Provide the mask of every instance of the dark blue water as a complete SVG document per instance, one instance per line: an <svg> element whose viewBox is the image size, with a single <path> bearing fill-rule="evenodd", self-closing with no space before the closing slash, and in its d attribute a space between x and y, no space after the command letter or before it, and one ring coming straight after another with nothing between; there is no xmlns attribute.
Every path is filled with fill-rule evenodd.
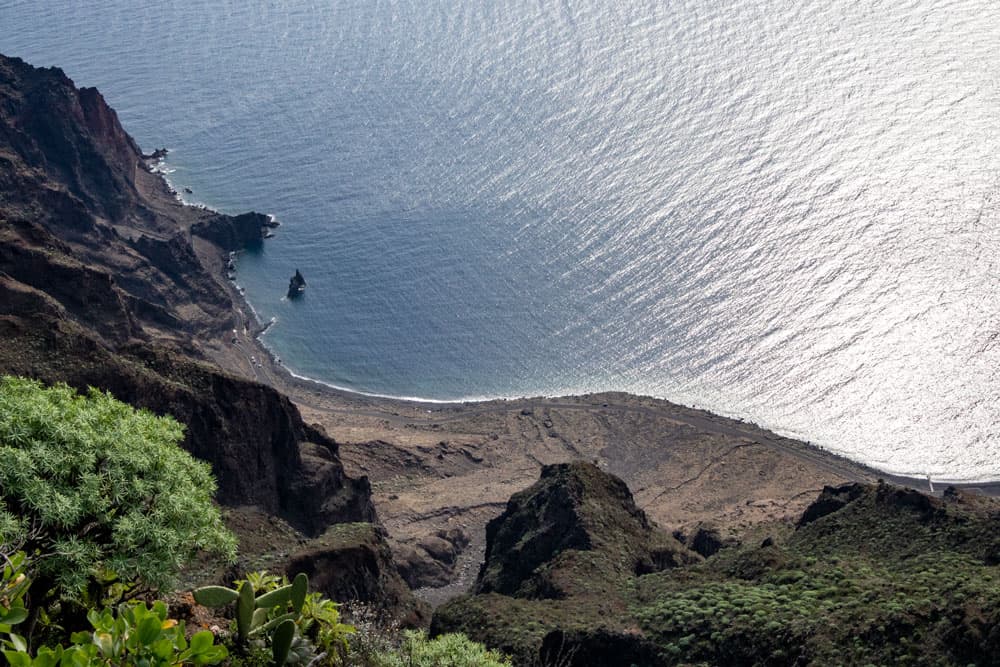
<svg viewBox="0 0 1000 667"><path fill-rule="evenodd" d="M1000 6L992 0L792 3L758 0L737 3L321 2L198 1L149 3L16 1L0 4L0 50L38 65L61 65L79 85L98 85L145 149L167 145L169 179L193 201L231 212L254 209L274 214L283 224L261 254L240 257L237 277L262 319L277 319L265 340L294 372L358 391L444 400L616 389L660 396L748 418L891 471L957 479L1000 477L1000 82ZM283 299L288 279L298 267L310 285L297 303Z"/></svg>

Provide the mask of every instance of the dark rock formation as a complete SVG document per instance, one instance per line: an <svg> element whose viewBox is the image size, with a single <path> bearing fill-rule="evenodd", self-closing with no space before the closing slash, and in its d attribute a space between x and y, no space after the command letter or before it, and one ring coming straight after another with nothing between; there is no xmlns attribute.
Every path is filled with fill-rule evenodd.
<svg viewBox="0 0 1000 667"><path fill-rule="evenodd" d="M686 534L681 531L674 531L673 536L694 552L706 558L718 553L722 548L739 546L739 541L733 538L724 538L717 527L706 523L699 523Z"/></svg>
<svg viewBox="0 0 1000 667"><path fill-rule="evenodd" d="M137 164L138 147L122 128L114 111L108 107L99 92L92 88L76 89L70 79L59 69L36 69L17 59L1 58L0 66L0 145L10 148L25 167L50 175L91 210L102 216L117 217L127 210L136 196L134 174Z"/></svg>
<svg viewBox="0 0 1000 667"><path fill-rule="evenodd" d="M214 214L206 220L200 221L192 225L191 232L216 244L222 248L228 250L257 247L262 243L267 229L271 226L269 217L264 214L252 212L234 216L219 214Z"/></svg>
<svg viewBox="0 0 1000 667"><path fill-rule="evenodd" d="M857 483L850 483L837 486L825 486L819 497L805 510L797 525L801 527L839 510L862 495L865 487Z"/></svg>
<svg viewBox="0 0 1000 667"><path fill-rule="evenodd" d="M673 538L654 528L642 510L637 507L625 483L590 463L574 462L543 467L539 482L511 498L504 513L488 524L486 558L474 588L475 593L496 592L517 597L536 598L560 598L571 594L585 581L609 581L638 573L647 573L695 561L699 558Z"/></svg>
<svg viewBox="0 0 1000 667"><path fill-rule="evenodd" d="M625 594L629 582L640 576L703 560L652 524L635 502L625 483L588 462L544 466L539 482L510 498L505 512L488 524L485 561L471 595L449 601L436 610L431 627L432 634L458 630L516 656L516 664L605 665L659 664L647 640L635 632L634 622L628 618Z"/></svg>
<svg viewBox="0 0 1000 667"><path fill-rule="evenodd" d="M932 517L941 507L941 503L931 497L913 489L892 486L880 481L876 488L876 501L887 506L911 510L918 513L926 519Z"/></svg>
<svg viewBox="0 0 1000 667"><path fill-rule="evenodd" d="M306 286L306 282L304 278L297 268L295 273L290 280L288 288L287 295L290 298L296 298L304 292Z"/></svg>
<svg viewBox="0 0 1000 667"><path fill-rule="evenodd" d="M287 569L289 575L303 571L310 576L310 588L319 591L331 599L343 602L358 601L369 604L393 618L400 619L405 626L414 627L425 625L429 617L429 611L426 605L415 598L398 573L381 529L369 523L337 524L291 556Z"/></svg>

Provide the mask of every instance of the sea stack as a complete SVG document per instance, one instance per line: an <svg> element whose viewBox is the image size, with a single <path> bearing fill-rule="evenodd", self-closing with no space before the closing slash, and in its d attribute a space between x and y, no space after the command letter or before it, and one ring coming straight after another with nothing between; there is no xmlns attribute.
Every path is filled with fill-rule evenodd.
<svg viewBox="0 0 1000 667"><path fill-rule="evenodd" d="M290 280L287 294L289 298L298 298L305 290L306 284L305 280L297 268L294 275Z"/></svg>

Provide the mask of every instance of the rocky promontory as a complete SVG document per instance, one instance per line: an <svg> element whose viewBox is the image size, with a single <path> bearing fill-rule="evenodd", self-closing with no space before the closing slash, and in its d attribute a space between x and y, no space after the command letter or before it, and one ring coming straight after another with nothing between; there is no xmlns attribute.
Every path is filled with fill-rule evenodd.
<svg viewBox="0 0 1000 667"><path fill-rule="evenodd" d="M219 481L218 502L235 507L252 506L287 521L306 536L317 536L339 522L377 522L367 478L346 475L337 444L318 427L306 425L294 403L270 386L227 372L214 361L214 353L231 345L232 332L247 327L247 320L218 267L229 253L260 242L272 221L258 212L234 216L182 205L159 175L152 172L147 158L96 89L78 89L59 68L37 69L18 59L0 56L0 340L0 372L65 383L78 388L98 387L135 406L176 417L185 427L184 448L210 463Z"/></svg>

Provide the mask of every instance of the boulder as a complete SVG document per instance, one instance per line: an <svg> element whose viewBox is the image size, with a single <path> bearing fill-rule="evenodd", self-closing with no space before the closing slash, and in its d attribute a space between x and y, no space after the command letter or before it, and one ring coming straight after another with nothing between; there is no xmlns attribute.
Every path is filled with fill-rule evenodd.
<svg viewBox="0 0 1000 667"><path fill-rule="evenodd" d="M468 534L459 527L446 530L439 530L434 534L425 536L414 543L398 545L395 550L397 568L403 578L412 588L431 587L440 587L448 584L453 580L454 568L460 553L471 542Z"/></svg>

